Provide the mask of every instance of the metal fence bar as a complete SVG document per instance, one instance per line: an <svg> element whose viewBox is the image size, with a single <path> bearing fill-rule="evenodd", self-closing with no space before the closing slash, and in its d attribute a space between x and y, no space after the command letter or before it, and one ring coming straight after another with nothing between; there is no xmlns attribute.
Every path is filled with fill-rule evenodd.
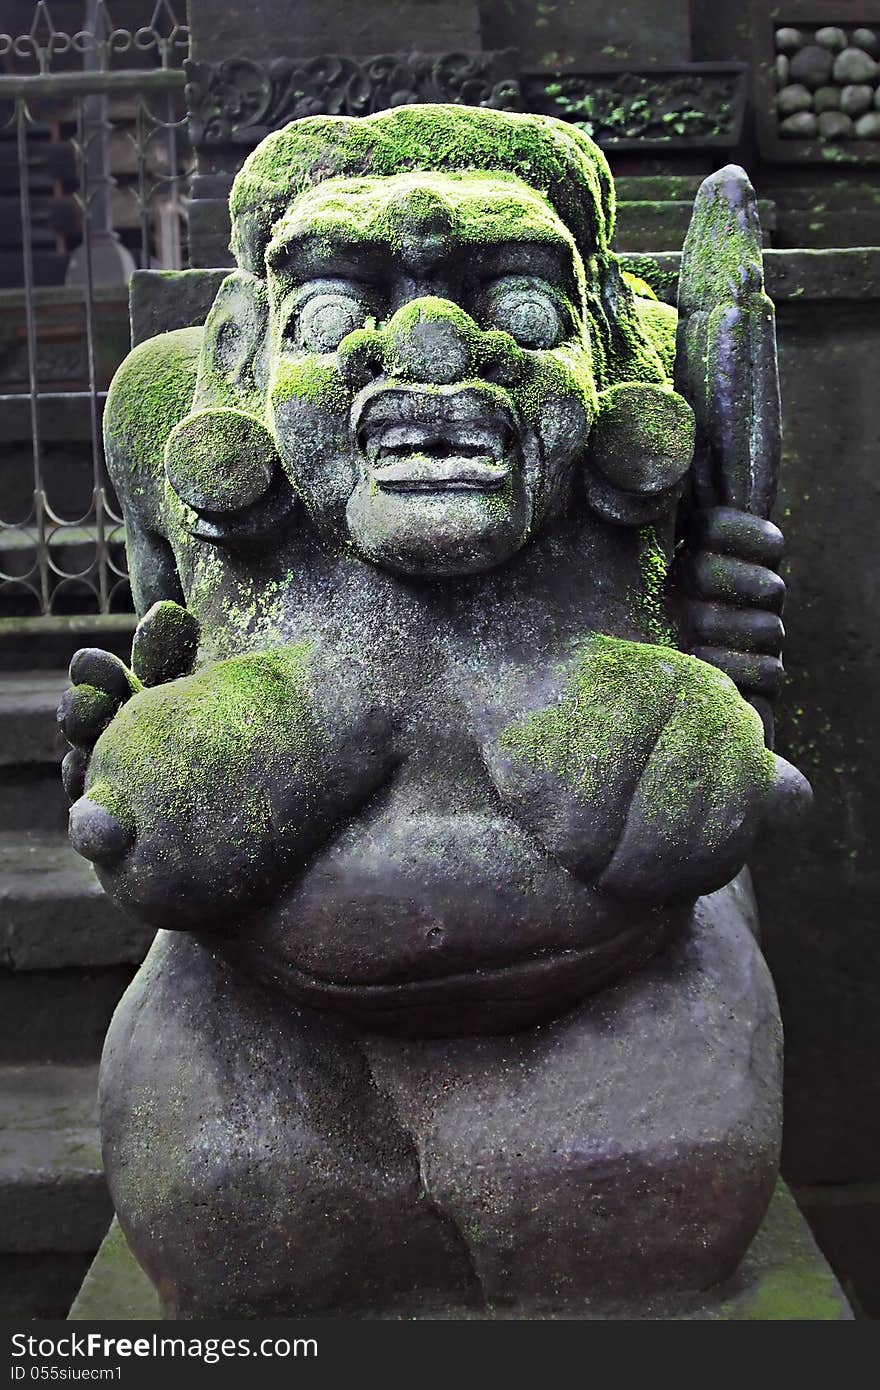
<svg viewBox="0 0 880 1390"><path fill-rule="evenodd" d="M82 92L97 95L117 95L135 91L182 91L186 82L185 74L179 69L133 70L65 72L39 75L0 74L0 99L10 100L20 97L57 97L76 96Z"/></svg>
<svg viewBox="0 0 880 1390"><path fill-rule="evenodd" d="M39 598L42 611L48 611L51 603L51 592L49 572L48 539L44 501L42 470L42 455L39 414L36 321L33 296L34 284L33 248L30 240L31 210L28 170L28 144L27 133L28 109L24 98L20 97L16 103L16 132L20 206L22 229L22 262L25 291L28 379L30 406L34 499L34 518L37 534L37 566L39 578Z"/></svg>
<svg viewBox="0 0 880 1390"><path fill-rule="evenodd" d="M28 175L27 109L24 98L19 98L16 103L16 127L20 212L22 236L22 258L25 295L25 307L33 464L33 482L35 491L42 487L40 429L38 402L38 377L36 343L36 326L34 306L34 284L33 251L30 238L31 217L30 189Z"/></svg>
<svg viewBox="0 0 880 1390"><path fill-rule="evenodd" d="M107 612L108 594L106 567L106 538L104 530L103 497L103 454L97 403L97 380L95 348L93 259L92 254L92 219L95 196L102 191L90 188L90 159L92 143L103 138L103 109L93 112L94 97L80 96L77 103L80 189L83 224L83 242L85 250L85 309L89 412L92 449L93 489L93 508L96 530L96 564L100 610ZM90 119L93 114L97 114L97 122ZM107 178L105 172L98 177Z"/></svg>

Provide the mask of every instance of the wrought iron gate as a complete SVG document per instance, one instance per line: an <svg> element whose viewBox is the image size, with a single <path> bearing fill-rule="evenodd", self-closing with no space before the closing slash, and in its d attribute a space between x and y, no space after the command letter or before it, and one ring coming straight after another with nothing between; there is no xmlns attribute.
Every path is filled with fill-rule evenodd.
<svg viewBox="0 0 880 1390"><path fill-rule="evenodd" d="M106 474L101 441L101 417L109 378L127 347L127 280L135 265L179 269L186 259L184 201L190 162L182 67L189 35L168 0L143 0L149 21L136 30L116 27L104 0L92 0L84 6L84 28L72 34L56 29L47 3L39 0L28 34L0 34L0 181L0 272L14 281L20 242L19 286L0 290L0 616L129 609L121 516ZM114 174L114 165L125 165L126 176Z"/></svg>

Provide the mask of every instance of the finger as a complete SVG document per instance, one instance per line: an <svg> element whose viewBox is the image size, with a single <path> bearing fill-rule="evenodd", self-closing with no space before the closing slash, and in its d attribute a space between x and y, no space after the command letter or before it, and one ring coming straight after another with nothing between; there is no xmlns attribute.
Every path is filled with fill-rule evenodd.
<svg viewBox="0 0 880 1390"><path fill-rule="evenodd" d="M683 578L687 587L702 599L713 600L732 606L755 606L778 614L782 611L785 594L785 584L778 574L764 566L743 561L732 557L705 551L700 551L688 557L683 566Z"/></svg>
<svg viewBox="0 0 880 1390"><path fill-rule="evenodd" d="M781 561L784 550L784 538L780 529L764 518L734 508L711 508L696 513L691 526L689 540L693 548L713 551L759 565L775 568Z"/></svg>
<svg viewBox="0 0 880 1390"><path fill-rule="evenodd" d="M741 691L767 696L776 695L784 678L784 669L780 660L776 657L752 653L745 653L707 646L696 646L691 650L692 655L721 670L730 677Z"/></svg>
<svg viewBox="0 0 880 1390"><path fill-rule="evenodd" d="M87 684L80 684L67 689L58 705L57 718L65 737L74 747L90 750L114 716L118 708L118 701L105 692Z"/></svg>
<svg viewBox="0 0 880 1390"><path fill-rule="evenodd" d="M121 859L134 841L134 833L119 822L110 812L87 797L80 797L71 808L69 818L69 833L71 842L75 850L84 857L103 866L109 866Z"/></svg>
<svg viewBox="0 0 880 1390"><path fill-rule="evenodd" d="M61 766L62 779L65 792L70 802L78 800L83 795L88 758L86 754L80 749L73 749L64 756Z"/></svg>
<svg viewBox="0 0 880 1390"><path fill-rule="evenodd" d="M165 600L154 604L138 626L133 640L131 664L136 676L147 686L161 684L191 672L197 651L200 631L196 618L184 608L173 601Z"/></svg>
<svg viewBox="0 0 880 1390"><path fill-rule="evenodd" d="M93 687L116 699L117 704L122 704L139 689L139 684L120 659L112 653L96 648L83 648L75 653L70 663L69 676L72 685L86 684Z"/></svg>
<svg viewBox="0 0 880 1390"><path fill-rule="evenodd" d="M813 802L813 793L810 784L799 770L776 754L775 759L775 776L763 818L763 827L770 837L784 841L791 832L798 829L809 815Z"/></svg>
<svg viewBox="0 0 880 1390"><path fill-rule="evenodd" d="M688 613L693 631L701 644L712 647L722 647L742 652L757 652L777 657L781 654L784 638L784 628L781 620L776 614L759 609L741 609L727 605L696 600L689 604Z"/></svg>

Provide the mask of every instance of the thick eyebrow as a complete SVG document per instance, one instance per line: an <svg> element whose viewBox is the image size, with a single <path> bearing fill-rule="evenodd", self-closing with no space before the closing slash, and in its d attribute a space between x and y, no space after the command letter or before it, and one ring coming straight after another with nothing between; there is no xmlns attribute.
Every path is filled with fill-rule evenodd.
<svg viewBox="0 0 880 1390"><path fill-rule="evenodd" d="M571 245L561 239L553 242L537 241L511 241L485 245L476 250L473 261L477 274L482 278L516 275L541 278L552 284L562 281L570 294L578 289Z"/></svg>
<svg viewBox="0 0 880 1390"><path fill-rule="evenodd" d="M304 229L293 232L282 241L271 244L266 255L267 266L277 275L293 284L335 276L370 281L385 278L397 268L399 258L394 246L385 239L354 239L339 237L330 241L326 233ZM571 246L563 237L537 240L498 239L495 243L456 243L450 247L450 257L465 248L471 277L486 279L510 275L536 276L552 283L563 282L569 293L577 292L577 279Z"/></svg>

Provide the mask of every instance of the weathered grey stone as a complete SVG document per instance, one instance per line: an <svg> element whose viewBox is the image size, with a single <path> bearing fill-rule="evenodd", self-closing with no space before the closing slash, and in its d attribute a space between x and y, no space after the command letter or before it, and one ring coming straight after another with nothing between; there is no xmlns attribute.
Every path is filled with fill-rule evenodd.
<svg viewBox="0 0 880 1390"><path fill-rule="evenodd" d="M66 1064L97 1064L111 1015L134 974L132 965L16 971L0 968L0 1056L9 1064L51 1063Z"/></svg>
<svg viewBox="0 0 880 1390"><path fill-rule="evenodd" d="M775 36L777 51L788 54L797 52L806 42L802 32L791 26L777 28Z"/></svg>
<svg viewBox="0 0 880 1390"><path fill-rule="evenodd" d="M832 86L822 86L813 93L812 105L814 111L821 115L822 111L839 109L841 104L841 88Z"/></svg>
<svg viewBox="0 0 880 1390"><path fill-rule="evenodd" d="M834 79L842 84L858 84L870 82L876 77L878 69L877 62L868 54L858 48L851 47L845 49L834 58L833 73Z"/></svg>
<svg viewBox="0 0 880 1390"><path fill-rule="evenodd" d="M873 88L866 84L850 84L842 88L840 95L840 107L843 112L852 117L860 116L871 108L875 94Z"/></svg>
<svg viewBox="0 0 880 1390"><path fill-rule="evenodd" d="M633 1305L602 1309L585 1302L569 1310L566 1315L576 1319L633 1318L687 1320L850 1320L852 1313L840 1285L816 1244L788 1189L779 1181L765 1219L738 1273L724 1285L689 1298L649 1300ZM114 1320L157 1320L163 1316L155 1289L131 1253L118 1222L115 1218L70 1309L69 1320L100 1322ZM454 1310L453 1317L506 1319L517 1314L497 1307L491 1314ZM429 1317L450 1317L450 1309L434 1308Z"/></svg>
<svg viewBox="0 0 880 1390"><path fill-rule="evenodd" d="M835 52L843 50L847 45L847 36L844 30L836 26L824 26L815 32L814 39L816 44Z"/></svg>
<svg viewBox="0 0 880 1390"><path fill-rule="evenodd" d="M880 983L876 953L877 892L875 843L880 842L880 803L874 792L880 776L880 742L870 735L880 698L880 647L877 628L874 556L880 521L880 499L876 490L876 365L880 354L880 227L869 245L842 250L768 250L764 257L767 287L777 306L785 428L778 514L787 517L786 695L778 712L777 747L806 771L817 793L811 823L786 851L786 870L780 874L780 850L762 842L751 858L762 915L765 948L780 996L786 1038L785 1170L792 1183L821 1185L827 1197L856 1204L859 1185L875 1181L880 1147L880 1070L877 1066ZM678 255L637 259L638 273L674 301ZM836 222L837 247L851 233L853 184L847 186ZM848 621L837 622L839 584L845 572ZM828 469L829 458L847 459L845 471ZM823 1238L834 1215L826 1213Z"/></svg>
<svg viewBox="0 0 880 1390"><path fill-rule="evenodd" d="M161 1280L170 1313L180 1317L386 1310L408 1315L434 1307L564 1312L583 1300L631 1300L635 1267L642 1295L681 1293L718 1283L737 1267L768 1201L780 1131L778 1025L772 986L751 934L726 890L704 900L675 948L626 983L554 1022L511 1038L394 1041L371 1038L293 1010L230 973L210 952L183 937L163 936L108 1034L102 1089L108 1167L121 1223L146 1269ZM321 1187L307 1154L321 1142ZM193 1204L186 1196L195 1180L211 1200ZM738 1192L737 1202L718 1202L718 1184ZM244 1086L250 1098L245 1129L238 1116ZM396 1244L406 1230L406 1258Z"/></svg>
<svg viewBox="0 0 880 1390"><path fill-rule="evenodd" d="M71 1252L95 1250L112 1211L103 1178L96 1112L97 1067L55 1067L46 1066L0 1067L0 1251L7 1254L37 1251Z"/></svg>
<svg viewBox="0 0 880 1390"><path fill-rule="evenodd" d="M855 138L873 140L880 139L880 109L865 114L858 118L855 124Z"/></svg>
<svg viewBox="0 0 880 1390"><path fill-rule="evenodd" d="M66 751L64 739L59 730L55 717L58 701L58 690L64 679L60 671L43 672L5 672L0 675L0 766L7 767L16 765L48 762L57 766Z"/></svg>
<svg viewBox="0 0 880 1390"><path fill-rule="evenodd" d="M153 937L150 929L116 909L107 899L91 868L71 849L66 836L35 831L0 832L0 966L14 971L64 969L74 966L101 966L128 962L139 965Z"/></svg>
<svg viewBox="0 0 880 1390"><path fill-rule="evenodd" d="M854 46L863 50L875 58L880 52L880 40L874 30L866 28L856 28L852 34L852 41Z"/></svg>
<svg viewBox="0 0 880 1390"><path fill-rule="evenodd" d="M782 534L766 519L775 495L780 423L772 304L764 293L758 204L743 171L729 166L702 183L684 248L673 381L674 312L625 278L610 248L611 178L597 147L573 129L488 109L405 107L359 121L298 121L257 147L232 193L235 269L218 288L206 322L142 342L115 378L104 415L109 467L126 515L139 624L130 673L92 651L76 658L59 717L73 743L71 837L114 899L163 932L109 1032L102 1073L102 1124L109 1175L123 1228L175 1316L314 1311L390 1313L433 1306L565 1308L587 1297L642 1297L715 1283L734 1270L759 1223L775 1178L779 1137L779 1040L775 998L753 939L749 894L732 885L761 829L789 824L809 789L765 744L781 672ZM687 555L663 587L689 473L700 505L684 502ZM712 477L691 459L697 424L714 449Z"/></svg>
<svg viewBox="0 0 880 1390"><path fill-rule="evenodd" d="M779 54L776 58L775 63L775 73L778 87L784 87L790 82L790 61L787 55L783 54Z"/></svg>
<svg viewBox="0 0 880 1390"><path fill-rule="evenodd" d="M130 280L130 310L132 329L132 346L168 329L173 307L173 322L175 329L201 325L205 319L224 275L223 271L216 271L212 274L199 271L144 272L136 270Z"/></svg>
<svg viewBox="0 0 880 1390"><path fill-rule="evenodd" d="M850 116L841 111L829 111L820 114L818 120L818 129L820 137L826 140L843 140L851 138L854 133L854 125Z"/></svg>
<svg viewBox="0 0 880 1390"><path fill-rule="evenodd" d="M802 83L811 89L815 89L827 83L831 76L834 59L833 54L827 49L812 43L800 49L790 59L790 74L793 82Z"/></svg>
<svg viewBox="0 0 880 1390"><path fill-rule="evenodd" d="M357 0L298 0L295 23L284 23L286 15L275 0L197 0L188 13L192 58L221 61L244 51L249 58L308 57L332 53L376 54L412 49L428 52L468 51L480 47L480 11L476 0L396 0L393 5L365 6Z"/></svg>
<svg viewBox="0 0 880 1390"><path fill-rule="evenodd" d="M778 94L776 100L777 109L781 116L788 116L811 110L813 105L813 98L808 88L801 84L793 84L783 88Z"/></svg>
<svg viewBox="0 0 880 1390"><path fill-rule="evenodd" d="M819 131L817 116L811 111L803 110L789 116L780 122L780 133L784 138L805 139L814 137Z"/></svg>
<svg viewBox="0 0 880 1390"><path fill-rule="evenodd" d="M524 65L555 69L583 65L587 54L591 65L686 63L691 59L691 36L689 6L685 0L669 0L659 9L654 0L623 0L612 6L585 6L578 0L560 0L538 13L532 0L482 0L479 6L482 43L487 49L517 48Z"/></svg>

